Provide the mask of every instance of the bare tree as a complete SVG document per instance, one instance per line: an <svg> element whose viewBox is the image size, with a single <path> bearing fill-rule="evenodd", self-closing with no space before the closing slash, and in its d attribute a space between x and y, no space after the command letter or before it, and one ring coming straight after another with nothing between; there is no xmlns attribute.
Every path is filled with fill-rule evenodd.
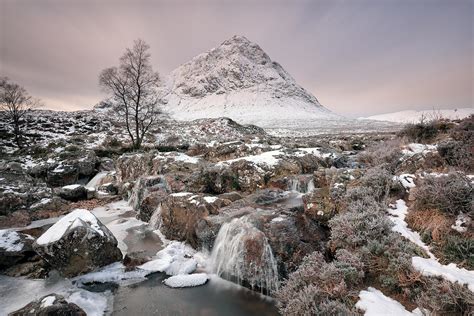
<svg viewBox="0 0 474 316"><path fill-rule="evenodd" d="M139 39L134 42L133 48L128 48L124 54L120 59L119 67L114 67L108 68L102 71L99 77L100 86L106 91L112 95L112 99L120 117L124 119L127 131L131 139L134 149L140 149L144 137L150 127L156 123L161 113L160 107L159 86L159 77L158 73L153 71L150 60L149 47L143 40Z"/></svg>
<svg viewBox="0 0 474 316"><path fill-rule="evenodd" d="M15 142L19 148L23 148L23 130L22 132L23 118L26 113L39 106L40 104L38 100L29 95L25 88L15 83L11 82L8 78L0 78L0 111L4 111L6 118L11 122L15 139Z"/></svg>

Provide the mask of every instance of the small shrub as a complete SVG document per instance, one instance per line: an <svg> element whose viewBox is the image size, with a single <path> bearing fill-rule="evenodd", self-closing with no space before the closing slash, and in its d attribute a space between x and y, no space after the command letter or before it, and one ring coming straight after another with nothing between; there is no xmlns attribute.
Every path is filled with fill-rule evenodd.
<svg viewBox="0 0 474 316"><path fill-rule="evenodd" d="M436 177L432 176L426 176L418 187L415 193L415 210L421 210L438 209L444 212L455 215L461 213L469 213L473 212L473 187L469 179L460 173L450 173L449 175Z"/></svg>
<svg viewBox="0 0 474 316"><path fill-rule="evenodd" d="M467 269L472 270L474 269L474 240L469 238L465 238L452 235L447 238L442 250L443 251L444 261L449 262L462 263Z"/></svg>
<svg viewBox="0 0 474 316"><path fill-rule="evenodd" d="M402 142L398 139L393 139L395 140L382 141L370 146L365 150L359 154L359 161L371 167L378 166L382 164L387 164L390 170L394 170L399 163L402 155L400 148Z"/></svg>
<svg viewBox="0 0 474 316"><path fill-rule="evenodd" d="M405 137L411 141L419 143L425 143L430 142L435 139L439 132L436 121L423 121L423 120L418 123L412 124L414 123L406 124L399 134L400 136Z"/></svg>

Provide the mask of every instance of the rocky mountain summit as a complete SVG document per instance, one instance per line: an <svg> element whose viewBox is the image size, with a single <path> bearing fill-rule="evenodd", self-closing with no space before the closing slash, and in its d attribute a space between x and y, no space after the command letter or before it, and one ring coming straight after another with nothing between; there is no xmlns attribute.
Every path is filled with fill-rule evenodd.
<svg viewBox="0 0 474 316"><path fill-rule="evenodd" d="M342 117L329 111L310 93L300 86L282 66L270 58L257 44L253 43L243 36L233 36L218 47L197 56L190 61L180 66L171 73L168 83L168 90L167 101L169 110L176 119L187 120L206 117L229 117L242 124L254 124L264 127L289 125L292 121L313 119L322 120L340 120Z"/></svg>

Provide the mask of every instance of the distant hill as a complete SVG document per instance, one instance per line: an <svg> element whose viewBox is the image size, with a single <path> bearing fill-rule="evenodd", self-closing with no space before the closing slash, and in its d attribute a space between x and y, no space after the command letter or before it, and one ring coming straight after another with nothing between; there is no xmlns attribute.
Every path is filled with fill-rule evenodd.
<svg viewBox="0 0 474 316"><path fill-rule="evenodd" d="M413 110L408 110L365 117L360 119L365 119L383 121L393 122L398 123L411 123L418 122L423 117L427 119L440 118L456 119L460 119L470 116L468 115L474 114L474 108L462 108L458 109L452 109L430 110L423 110L419 111Z"/></svg>

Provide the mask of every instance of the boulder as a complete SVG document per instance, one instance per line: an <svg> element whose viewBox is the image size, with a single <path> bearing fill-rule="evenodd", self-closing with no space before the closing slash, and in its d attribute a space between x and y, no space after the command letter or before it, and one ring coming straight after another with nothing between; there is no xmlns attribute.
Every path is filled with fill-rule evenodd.
<svg viewBox="0 0 474 316"><path fill-rule="evenodd" d="M46 179L47 184L53 187L59 187L73 184L77 182L79 176L77 170L74 166L70 165L65 165L61 164L56 166L53 165L47 172Z"/></svg>
<svg viewBox="0 0 474 316"><path fill-rule="evenodd" d="M187 192L170 194L168 198L161 204L161 215L162 223L161 230L166 237L173 240L186 241L196 248L198 244L196 233L196 227L199 220L204 218L211 214L217 214L219 209L231 203L229 200L224 200L217 197L210 196L206 196L202 194L195 194Z"/></svg>
<svg viewBox="0 0 474 316"><path fill-rule="evenodd" d="M122 259L122 254L117 245L117 241L113 235L89 210L77 209L59 220L42 235L37 239L33 245L34 250L54 268L58 270L64 277L71 277L88 272Z"/></svg>
<svg viewBox="0 0 474 316"><path fill-rule="evenodd" d="M35 255L32 245L35 239L29 235L10 230L0 230L0 270L6 269L20 262L25 261Z"/></svg>
<svg viewBox="0 0 474 316"><path fill-rule="evenodd" d="M77 201L88 198L87 197L87 191L83 185L78 184L74 184L70 185L64 186L59 190L58 195L62 198L69 201Z"/></svg>
<svg viewBox="0 0 474 316"><path fill-rule="evenodd" d="M56 294L49 294L44 296L37 300L31 302L22 308L16 311L9 314L9 316L24 316L28 315L45 316L59 315L78 316L86 316L85 311L75 304L67 302L63 296Z"/></svg>

